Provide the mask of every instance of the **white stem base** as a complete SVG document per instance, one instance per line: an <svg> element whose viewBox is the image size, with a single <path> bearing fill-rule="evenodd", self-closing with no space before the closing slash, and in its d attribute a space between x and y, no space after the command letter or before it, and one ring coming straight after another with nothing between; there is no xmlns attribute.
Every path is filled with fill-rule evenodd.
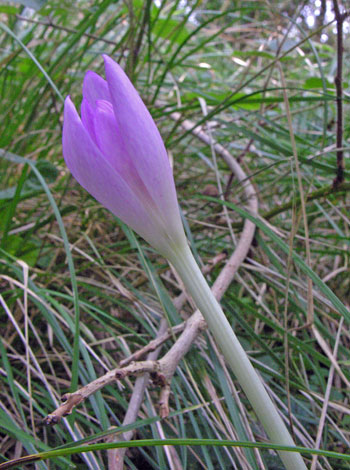
<svg viewBox="0 0 350 470"><path fill-rule="evenodd" d="M209 328L222 352L226 361L231 368L264 428L272 443L289 446L296 446L285 424L277 411L262 382L237 338L219 304L211 291L194 258L188 246L181 248L168 260L173 264L207 323ZM279 455L287 470L308 470L299 453L279 451Z"/></svg>

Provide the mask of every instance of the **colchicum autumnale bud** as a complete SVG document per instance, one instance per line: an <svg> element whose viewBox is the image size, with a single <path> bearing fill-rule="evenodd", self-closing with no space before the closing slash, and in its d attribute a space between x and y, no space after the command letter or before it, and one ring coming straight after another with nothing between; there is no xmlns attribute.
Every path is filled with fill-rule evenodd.
<svg viewBox="0 0 350 470"><path fill-rule="evenodd" d="M63 154L68 167L79 183L103 205L132 228L173 264L207 323L227 362L230 366L272 442L286 446L294 446L294 442L261 381L196 263L186 241L180 216L172 172L162 139L153 120L137 92L122 69L109 56L104 56L106 76L106 81L93 72L87 72L83 86L83 98L80 117L69 97L65 101L63 136ZM307 470L301 455L295 452L280 451L279 454L287 470Z"/></svg>
<svg viewBox="0 0 350 470"><path fill-rule="evenodd" d="M83 98L80 117L69 96L65 100L63 135L63 153L67 166L77 181L104 206L133 229L162 254L167 257L169 251L184 245L186 241L180 216L172 171L164 144L155 123L136 90L120 66L107 56L104 56L106 80L90 70L85 76L83 87Z"/></svg>

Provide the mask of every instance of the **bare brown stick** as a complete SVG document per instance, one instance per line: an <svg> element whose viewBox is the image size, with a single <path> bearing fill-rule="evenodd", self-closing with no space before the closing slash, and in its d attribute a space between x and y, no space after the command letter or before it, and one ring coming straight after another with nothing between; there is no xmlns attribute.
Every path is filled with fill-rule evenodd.
<svg viewBox="0 0 350 470"><path fill-rule="evenodd" d="M147 360L157 361L161 349L160 346L166 341L185 328L185 322L170 329L168 327L167 321L164 317L160 323L159 329L156 338L143 348L120 362L121 367L142 357L148 352ZM123 425L127 425L133 423L136 419L143 401L144 394L149 381L149 374L145 374L136 380L128 408L123 421ZM108 451L108 470L123 470L124 466L124 459L127 448L120 448L118 449L112 449ZM168 384L162 388L159 398L160 415L163 415L163 402L167 405L170 391L170 385ZM211 268L224 259L227 255L220 253L213 258L209 264L204 267L203 272L209 272ZM181 463L174 447L169 447L169 451L173 462L176 463L176 470L181 470ZM186 300L186 294L182 293L173 301L176 310L180 310ZM123 434L121 438L125 440L130 440L133 436L133 430ZM116 440L120 439L120 436L110 436Z"/></svg>
<svg viewBox="0 0 350 470"><path fill-rule="evenodd" d="M151 360L156 361L160 352L160 346L166 341L185 328L185 323L178 325L171 329L168 328L167 320L163 318L160 323L159 329L156 338L143 348L128 357L120 362L121 367L142 357L148 353L147 360ZM127 425L133 423L136 419L143 401L144 394L149 381L149 374L145 374L136 380L128 407L123 421L123 425ZM123 470L124 466L124 459L127 448L121 448L119 449L112 449L108 451L108 470ZM162 403L168 400L166 393L170 391L170 387L167 385L162 388L159 399L160 413L162 413ZM213 258L210 264L206 266L203 271L209 272L210 268L222 260L227 256L221 253ZM176 309L180 310L186 300L186 295L182 292L173 302ZM181 470L181 464L176 452L175 448L169 447L171 458L176 464L176 469ZM125 440L130 440L133 436L133 430L123 434L121 438ZM120 437L110 436L114 440L120 439Z"/></svg>
<svg viewBox="0 0 350 470"><path fill-rule="evenodd" d="M82 402L90 396L108 384L113 382L116 380L115 371L114 369L103 376L88 384L75 392L66 394L62 396L62 404L52 413L47 416L44 420L45 424L55 424L59 422L62 417L68 416L72 412L73 408Z"/></svg>
<svg viewBox="0 0 350 470"><path fill-rule="evenodd" d="M128 408L123 421L123 425L127 425L133 423L137 417L144 398L144 394L150 378L149 374L145 374L142 376L137 378L130 401L128 405ZM108 451L108 470L122 470L124 467L124 458L127 448L122 448L120 449L112 449ZM153 341L155 341L159 338L164 337L168 328L167 321L164 317L160 323L157 338ZM156 361L160 352L160 347L157 349L149 353L146 360L152 361ZM132 439L134 432L130 431L122 435L121 439L128 440ZM120 439L120 436L112 436L113 440Z"/></svg>
<svg viewBox="0 0 350 470"><path fill-rule="evenodd" d="M124 367L134 361L137 361L144 357L147 354L157 349L168 340L184 330L186 324L185 322L175 326L171 328L164 327L163 329L160 325L161 335L158 331L157 337L142 348L136 351L129 356L119 362L120 367ZM207 273L218 263L222 261L226 258L226 253L221 253L215 256L203 269L203 273ZM181 293L173 302L176 310L180 310L185 302L187 297L185 293Z"/></svg>
<svg viewBox="0 0 350 470"><path fill-rule="evenodd" d="M163 343L186 328L187 322L177 325L173 329L169 329L165 320L161 322L157 337L145 347L126 358L120 363L120 367L112 370L73 393L69 394L65 394L62 398L62 404L52 413L47 416L44 421L47 424L56 424L64 417L68 416L72 411L74 407L81 403L92 394L107 385L113 383L117 380L122 380L128 376L133 376L141 378L146 377L144 381L136 381L135 386L136 389L135 396L143 396L141 389L147 387L143 383L147 384L149 375L151 372L153 382L157 384L165 387L166 383L159 365L156 361L159 353L157 350ZM220 254L215 256L209 266L205 267L204 271L207 272L217 263L223 260L226 255ZM180 309L186 299L186 297L181 293L174 301L175 308ZM135 420L141 403L135 409L136 414L133 419L122 423L129 424ZM146 361L135 362L148 353L150 353ZM201 327L205 328L204 319Z"/></svg>
<svg viewBox="0 0 350 470"><path fill-rule="evenodd" d="M131 354L131 355L120 361L120 367L124 367L132 362L139 360L147 354L156 350L163 344L172 337L182 331L185 327L185 323L180 323L182 324L177 325L172 328L166 328L166 331L160 335L157 335L156 339L150 341L147 345Z"/></svg>
<svg viewBox="0 0 350 470"><path fill-rule="evenodd" d="M335 79L336 93L337 119L336 139L337 153L337 169L336 176L333 182L334 188L342 184L344 180L344 169L345 171L344 154L342 149L343 143L343 88L342 84L343 64L343 54L344 50L343 43L343 25L345 18L349 15L348 11L341 13L339 7L337 0L333 0L333 4L336 22L337 32L337 71Z"/></svg>

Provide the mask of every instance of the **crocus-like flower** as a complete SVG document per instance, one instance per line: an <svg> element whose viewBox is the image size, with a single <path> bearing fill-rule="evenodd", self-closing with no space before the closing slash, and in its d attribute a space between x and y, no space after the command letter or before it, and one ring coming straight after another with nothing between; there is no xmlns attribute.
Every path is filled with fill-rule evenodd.
<svg viewBox="0 0 350 470"><path fill-rule="evenodd" d="M106 76L106 81L92 71L86 74L83 86L83 98L80 117L68 96L65 103L63 135L63 152L67 165L78 182L102 204L136 231L173 264L203 315L221 350L241 385L272 441L285 446L293 446L294 442L246 354L201 272L186 242L177 202L174 181L164 145L156 126L140 97L123 71L112 59L104 55ZM307 470L300 454L280 451L281 458L287 470Z"/></svg>
<svg viewBox="0 0 350 470"><path fill-rule="evenodd" d="M173 176L164 144L157 128L151 116L134 87L120 66L108 56L104 56L106 80L90 70L86 73L83 85L83 98L80 117L70 98L66 98L64 112L63 141L63 153L67 166L77 181L104 206L138 233L161 253L166 256L186 242L178 206Z"/></svg>

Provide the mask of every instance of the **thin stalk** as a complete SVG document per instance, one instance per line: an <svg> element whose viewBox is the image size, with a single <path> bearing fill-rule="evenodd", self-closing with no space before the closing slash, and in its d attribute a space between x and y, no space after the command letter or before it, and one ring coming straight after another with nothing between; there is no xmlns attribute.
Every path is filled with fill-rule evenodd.
<svg viewBox="0 0 350 470"><path fill-rule="evenodd" d="M186 288L192 297L207 322L208 326L223 354L262 424L272 443L291 446L296 446L286 426L278 413L261 380L252 365L247 355L236 336L220 306L213 294L199 268L188 246L184 246L168 258L175 268L183 281ZM279 451L279 455L287 470L308 470L299 453Z"/></svg>
<svg viewBox="0 0 350 470"><path fill-rule="evenodd" d="M344 182L344 169L345 171L344 153L342 149L343 143L343 61L344 47L343 28L344 22L349 13L348 11L341 13L337 0L333 0L334 11L337 29L337 72L334 80L336 89L337 120L336 140L337 150L337 170L336 177L333 182L335 188Z"/></svg>

